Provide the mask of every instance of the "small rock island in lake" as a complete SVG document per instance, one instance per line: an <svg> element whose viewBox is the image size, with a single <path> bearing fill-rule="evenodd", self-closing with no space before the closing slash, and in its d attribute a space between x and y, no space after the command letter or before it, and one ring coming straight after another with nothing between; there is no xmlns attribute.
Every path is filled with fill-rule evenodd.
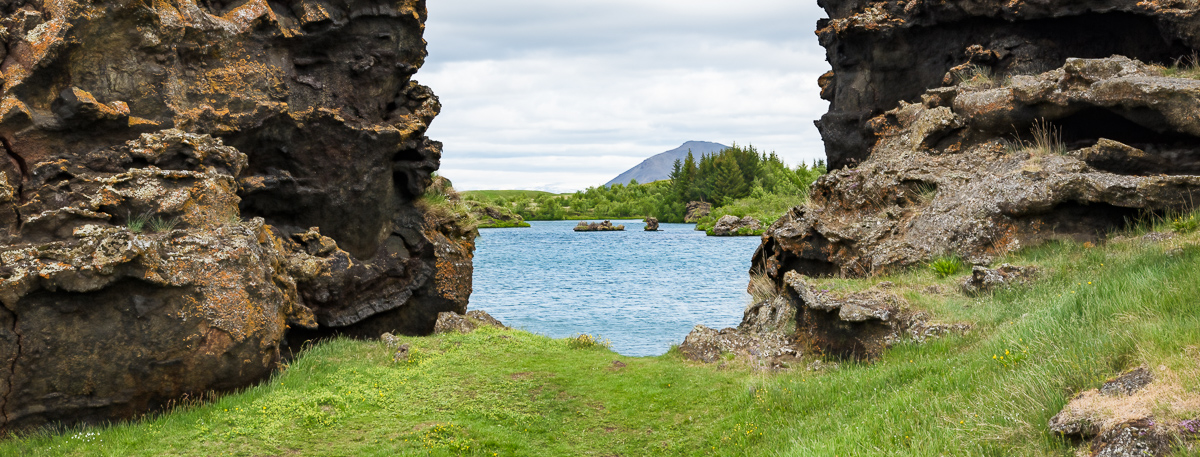
<svg viewBox="0 0 1200 457"><path fill-rule="evenodd" d="M644 221L646 224L644 228L645 231L659 231L659 222L657 218L653 217L647 217Z"/></svg>
<svg viewBox="0 0 1200 457"><path fill-rule="evenodd" d="M586 221L581 221L573 230L579 232L588 231L624 231L624 225L613 225L608 219L600 223L590 223Z"/></svg>

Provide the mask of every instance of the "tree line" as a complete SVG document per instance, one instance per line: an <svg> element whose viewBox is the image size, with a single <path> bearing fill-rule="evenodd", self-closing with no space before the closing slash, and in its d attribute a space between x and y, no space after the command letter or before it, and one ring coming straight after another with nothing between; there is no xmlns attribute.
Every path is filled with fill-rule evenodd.
<svg viewBox="0 0 1200 457"><path fill-rule="evenodd" d="M806 199L809 185L825 172L824 160L789 168L775 153L761 153L752 146L735 145L718 152L695 157L690 151L684 160L676 160L668 179L644 184L632 180L628 185L596 186L570 194L559 195L545 194L533 198L493 199L493 203L511 208L527 220L603 219L655 217L664 222L683 222L687 203L693 201L709 202L715 207L730 205L739 200L749 200L741 204L753 206L755 200L776 201L780 197Z"/></svg>

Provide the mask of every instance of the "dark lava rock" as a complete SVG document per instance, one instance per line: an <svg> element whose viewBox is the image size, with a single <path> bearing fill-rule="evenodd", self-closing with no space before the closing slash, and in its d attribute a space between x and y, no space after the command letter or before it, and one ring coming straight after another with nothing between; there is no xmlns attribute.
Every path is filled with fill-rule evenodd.
<svg viewBox="0 0 1200 457"><path fill-rule="evenodd" d="M947 252L979 265L1017 248L1056 239L1097 242L1145 212L1174 210L1191 204L1189 195L1200 191L1200 155L1190 152L1200 148L1200 121L1187 114L1200 109L1200 81L1159 76L1160 70L1122 56L1102 59L1067 59L1063 67L1036 75L1013 75L1006 85L990 88L963 85L929 90L920 102L906 103L875 118L876 133L872 154L857 167L839 169L817 180L809 206L793 208L768 229L753 266L778 282L791 269L812 276L830 275L863 276L920 263ZM1172 172L1162 175L1163 168L1129 168L1133 162L1103 170L1087 161L1096 148L1114 149L1116 141L1155 155ZM1060 149L1031 147L1032 134L1039 129L1061 136ZM1018 145L1012 139L1015 134L1024 137Z"/></svg>
<svg viewBox="0 0 1200 457"><path fill-rule="evenodd" d="M785 279L787 287L786 296L797 304L796 328L814 348L822 353L842 358L869 360L875 358L886 348L906 337L919 342L949 333L964 333L971 327L965 324L945 324L928 322L926 314L912 309L904 299L889 290L893 286L875 287L859 292L844 292L818 288L810 283L810 279L794 272L788 272Z"/></svg>
<svg viewBox="0 0 1200 457"><path fill-rule="evenodd" d="M623 231L625 227L622 225L613 225L610 221L606 220L600 223L589 223L585 221L580 221L578 225L574 227L574 231L579 232L602 231Z"/></svg>
<svg viewBox="0 0 1200 457"><path fill-rule="evenodd" d="M646 224L644 228L645 231L659 231L659 222L657 218L653 217L648 217L643 220Z"/></svg>
<svg viewBox="0 0 1200 457"><path fill-rule="evenodd" d="M981 266L974 266L971 274L961 285L962 292L972 295L998 288L1024 283L1033 280L1037 275L1038 271L1036 267L1029 266L1023 267L1003 264L997 268L993 269Z"/></svg>
<svg viewBox="0 0 1200 457"><path fill-rule="evenodd" d="M717 236L758 235L763 228L759 221L749 216L746 216L740 219L732 215L724 215L714 225L712 235Z"/></svg>
<svg viewBox="0 0 1200 457"><path fill-rule="evenodd" d="M998 81L1008 76L1035 74L1062 66L1067 58L1103 58L1118 54L1146 62L1167 64L1200 48L1200 27L1196 20L1196 4L1179 0L1134 1L1116 0L1089 0L1066 2L1042 0L1017 2L994 0L905 1L823 0L819 3L830 17L817 22L817 34L833 70L820 77L821 97L830 101L829 111L816 123L825 142L830 170L865 163L880 135L876 118L901 103L919 101L927 90L971 78L962 71L980 67ZM1112 30L1119 30L1121 39L1113 39Z"/></svg>
<svg viewBox="0 0 1200 457"><path fill-rule="evenodd" d="M970 325L930 323L925 313L912 310L902 298L887 290L895 287L890 283L881 283L877 287L860 292L837 292L818 288L810 284L809 279L790 271L787 278L788 289L768 300L756 301L746 307L741 325L717 331L698 324L679 347L684 356L690 359L708 362L717 361L723 353L746 358L776 367L792 362L802 354L811 353L847 359L868 360L875 358L886 348L906 338L918 342L950 333L964 333L970 329Z"/></svg>
<svg viewBox="0 0 1200 457"><path fill-rule="evenodd" d="M1190 196L1200 189L1200 120L1193 115L1200 107L1200 81L1166 76L1162 68L1200 50L1200 9L1182 0L1142 1L1087 0L1070 2L977 0L913 1L821 0L829 18L817 22L817 33L832 69L818 80L830 108L817 124L823 138L831 172L813 184L809 205L792 209L769 228L752 267L781 285L787 270L810 275L864 276L919 263L950 252L979 265L1005 253L1053 238L1095 242L1143 213L1177 209L1191 204ZM1053 148L1033 148L1036 127L1041 127ZM1121 39L1110 39L1112 30L1120 30Z"/></svg>
<svg viewBox="0 0 1200 457"><path fill-rule="evenodd" d="M411 79L424 60L425 1L136 2L10 2L3 10L3 90L0 103L0 345L0 431L57 423L99 422L134 417L187 395L240 388L267 377L278 365L281 341L338 333L373 337L385 331L427 335L442 311L464 312L469 294L474 231L420 202L441 157L440 144L424 136L427 126L441 108L436 95Z"/></svg>

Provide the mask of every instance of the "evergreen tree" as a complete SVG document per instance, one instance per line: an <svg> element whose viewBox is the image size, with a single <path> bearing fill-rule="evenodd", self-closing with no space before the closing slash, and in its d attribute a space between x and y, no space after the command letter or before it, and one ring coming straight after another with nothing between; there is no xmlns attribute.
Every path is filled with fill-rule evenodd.
<svg viewBox="0 0 1200 457"><path fill-rule="evenodd" d="M700 193L697 184L697 176L699 172L697 164L690 148L683 164L682 169L683 183L681 187L680 200L685 203L689 201L700 200Z"/></svg>
<svg viewBox="0 0 1200 457"><path fill-rule="evenodd" d="M714 172L710 197L715 205L720 206L731 202L736 199L747 196L749 192L749 187L735 157L731 155L719 155L712 161Z"/></svg>

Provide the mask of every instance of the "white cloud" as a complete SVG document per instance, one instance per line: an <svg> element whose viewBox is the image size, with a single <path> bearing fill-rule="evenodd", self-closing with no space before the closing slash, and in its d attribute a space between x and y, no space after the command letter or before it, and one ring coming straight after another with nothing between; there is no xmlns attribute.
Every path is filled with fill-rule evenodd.
<svg viewBox="0 0 1200 457"><path fill-rule="evenodd" d="M433 88L443 102L443 112L432 124L429 135L445 143L442 172L461 189L504 188L533 188L568 191L601 184L651 155L671 149L688 140L751 143L763 150L774 150L791 163L823 157L820 139L811 122L827 109L817 95L816 78L828 68L811 29L820 13L814 6L781 1L753 1L736 5L713 1L560 1L528 0L501 2L489 1L431 2L426 34L431 55L416 79Z"/></svg>

